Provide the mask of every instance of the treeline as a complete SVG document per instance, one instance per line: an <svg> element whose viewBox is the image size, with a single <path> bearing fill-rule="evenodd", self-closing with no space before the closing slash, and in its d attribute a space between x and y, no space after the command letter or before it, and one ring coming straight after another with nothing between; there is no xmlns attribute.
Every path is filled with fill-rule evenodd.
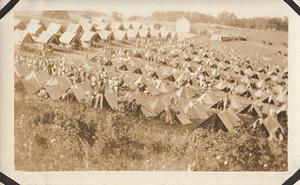
<svg viewBox="0 0 300 185"><path fill-rule="evenodd" d="M281 18L273 17L275 18L266 17L244 18L239 18L233 13L232 13L225 11L221 13L217 16L212 16L196 12L173 11L154 11L151 16L147 17L147 18L152 20L171 21L175 21L183 16L184 16L193 23L215 23L229 26L238 27L257 29L272 29L286 31L288 30L288 19L287 17Z"/></svg>

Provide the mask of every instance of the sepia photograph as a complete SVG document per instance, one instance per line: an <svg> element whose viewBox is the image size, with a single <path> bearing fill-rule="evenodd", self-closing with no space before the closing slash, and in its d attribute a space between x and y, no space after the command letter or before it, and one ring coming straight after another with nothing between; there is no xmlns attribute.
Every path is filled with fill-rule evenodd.
<svg viewBox="0 0 300 185"><path fill-rule="evenodd" d="M279 9L257 0L252 4L251 11L241 1L231 0L227 2L217 1L213 7L208 0L146 1L142 3L136 0L102 2L98 10L47 10L15 11L13 27L14 33L14 160L15 170L22 171L288 171L288 17Z"/></svg>

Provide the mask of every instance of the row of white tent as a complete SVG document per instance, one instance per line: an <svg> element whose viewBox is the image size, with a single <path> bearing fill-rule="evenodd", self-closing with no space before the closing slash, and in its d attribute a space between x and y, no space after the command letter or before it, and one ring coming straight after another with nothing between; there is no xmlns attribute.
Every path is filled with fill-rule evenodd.
<svg viewBox="0 0 300 185"><path fill-rule="evenodd" d="M61 43L65 45L69 45L73 43L81 43L81 42L85 43L90 44L94 42L104 41L119 40L119 41L126 40L141 38L149 38L172 39L176 39L177 35L176 32L160 31L145 31L147 32L141 31L132 30L126 31L121 30L109 31L103 30L96 32L86 32L81 35L74 33L69 32L65 32L60 35L52 31L53 29L50 31L46 31L42 32L39 36L34 36L28 32L17 30L15 32L15 44L22 46L22 44L35 42L45 44L51 44L49 43L57 44Z"/></svg>
<svg viewBox="0 0 300 185"><path fill-rule="evenodd" d="M79 21L79 23L69 23L66 28L62 25L57 23L51 23L46 27L44 23L40 20L36 19L31 19L26 25L23 20L15 19L15 21L14 26L15 30L23 30L26 32L33 34L34 36L38 36L41 32L46 31L48 31L52 33L55 33L62 32L65 28L65 32L80 34L78 33L89 32L91 31L96 32L102 30L112 31L119 30L124 30L128 31L135 30L139 32L144 32L151 31L151 33L154 33L158 31L167 32L165 31L174 32L173 30L169 30L165 28L158 29L160 28L156 27L152 24L148 25L137 22L110 22L112 23L103 22L91 23L86 20L84 21Z"/></svg>
<svg viewBox="0 0 300 185"><path fill-rule="evenodd" d="M80 24L70 23L65 31L61 24L54 23L50 23L46 29L45 25L42 22L36 19L31 19L27 26L24 30L19 29L15 29L16 40L16 44L21 46L23 43L30 42L34 41L38 43L47 44L52 43L57 44L61 43L65 45L68 45L72 43L89 43L97 42L101 40L107 41L112 40L125 40L139 38L146 38L177 39L177 33L173 31L163 30L136 29L122 30L117 29L112 31L105 29L94 29L93 25L90 24L90 27L87 28L87 24ZM15 27L21 24L17 21Z"/></svg>

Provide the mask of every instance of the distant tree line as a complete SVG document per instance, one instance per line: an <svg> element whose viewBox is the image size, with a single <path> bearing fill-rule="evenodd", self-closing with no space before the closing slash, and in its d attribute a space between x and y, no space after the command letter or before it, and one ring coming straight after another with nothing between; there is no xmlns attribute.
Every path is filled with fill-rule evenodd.
<svg viewBox="0 0 300 185"><path fill-rule="evenodd" d="M246 28L259 29L274 29L278 30L287 31L288 29L288 19L287 17L281 18L273 17L275 18L266 17L244 18L239 18L233 13L232 13L225 11L221 13L217 16L213 16L200 13L196 12L174 11L154 11L151 16L150 16L146 18L153 20L170 21L175 21L183 16L184 16L193 23L216 23L229 26Z"/></svg>

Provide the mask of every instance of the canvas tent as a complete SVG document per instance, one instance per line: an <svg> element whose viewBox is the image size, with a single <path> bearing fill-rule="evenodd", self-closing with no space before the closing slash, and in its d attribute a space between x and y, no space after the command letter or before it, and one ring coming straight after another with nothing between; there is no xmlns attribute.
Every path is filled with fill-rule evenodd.
<svg viewBox="0 0 300 185"><path fill-rule="evenodd" d="M65 32L66 34L66 32L76 34L81 34L83 31L83 29L81 25L80 24L70 23L69 24Z"/></svg>
<svg viewBox="0 0 300 185"><path fill-rule="evenodd" d="M156 97L152 97L154 98L148 98L143 101L142 100L141 109L145 117L154 117L158 115L164 111L165 107L164 103L162 102L160 98Z"/></svg>
<svg viewBox="0 0 300 185"><path fill-rule="evenodd" d="M84 33L81 38L81 41L85 43L89 46L96 46L101 40L101 39L98 33L92 32L84 32Z"/></svg>
<svg viewBox="0 0 300 185"><path fill-rule="evenodd" d="M91 87L88 83L84 83L82 84L78 83L74 85L71 88L72 91L78 103L85 103L86 98L90 98L91 97L91 93L92 91Z"/></svg>
<svg viewBox="0 0 300 185"><path fill-rule="evenodd" d="M142 24L139 22L133 22L131 23L132 27L133 30L138 30L142 28Z"/></svg>
<svg viewBox="0 0 300 185"><path fill-rule="evenodd" d="M113 22L110 24L110 28L113 30L124 30L124 26L123 26L122 22Z"/></svg>
<svg viewBox="0 0 300 185"><path fill-rule="evenodd" d="M261 117L262 115L261 111L259 109L256 105L252 104L250 104L247 106L238 113L248 115L250 116L253 117Z"/></svg>
<svg viewBox="0 0 300 185"><path fill-rule="evenodd" d="M34 40L31 34L23 31L16 30L15 33L15 44L20 46L20 48L26 47L28 43L29 44L33 44L34 42Z"/></svg>
<svg viewBox="0 0 300 185"><path fill-rule="evenodd" d="M161 34L160 31L156 30L151 30L150 32L151 36L157 38L161 38Z"/></svg>
<svg viewBox="0 0 300 185"><path fill-rule="evenodd" d="M212 105L216 103L221 99L226 96L224 95L226 94L214 91L208 91L206 92L200 96L200 97L196 100L202 104Z"/></svg>
<svg viewBox="0 0 300 185"><path fill-rule="evenodd" d="M186 114L181 111L180 110L179 114L176 114L176 117L181 124L184 125L188 125L193 123Z"/></svg>
<svg viewBox="0 0 300 185"><path fill-rule="evenodd" d="M17 77L22 79L26 77L30 74L31 70L30 69L27 65L17 64L15 64L14 69L14 71Z"/></svg>
<svg viewBox="0 0 300 185"><path fill-rule="evenodd" d="M41 87L45 86L50 79L51 78L47 71L31 71L31 73L24 79L30 79L35 80L40 87Z"/></svg>
<svg viewBox="0 0 300 185"><path fill-rule="evenodd" d="M193 98L195 95L194 91L188 86L183 86L185 87L182 87L178 90L177 90L175 94L179 97L185 98L190 99L188 98Z"/></svg>
<svg viewBox="0 0 300 185"><path fill-rule="evenodd" d="M60 24L54 23L50 23L48 26L46 31L49 33L56 34L64 32L63 31L63 26Z"/></svg>
<svg viewBox="0 0 300 185"><path fill-rule="evenodd" d="M208 116L204 107L202 107L198 104L192 103L194 102L189 102L188 104L182 107L183 112L190 118L188 119L195 120L204 120L208 118Z"/></svg>
<svg viewBox="0 0 300 185"><path fill-rule="evenodd" d="M64 77L53 77L47 82L46 86L46 90L49 95L50 98L52 99L57 100L62 97L62 96L72 85L68 78Z"/></svg>
<svg viewBox="0 0 300 185"><path fill-rule="evenodd" d="M162 30L161 33L161 37L164 39L170 39L172 36L171 32L166 30Z"/></svg>
<svg viewBox="0 0 300 185"><path fill-rule="evenodd" d="M33 35L33 36L37 36L43 31L45 31L45 27L43 23L40 20L36 19L30 19L29 23L27 25L25 30L24 31Z"/></svg>
<svg viewBox="0 0 300 185"><path fill-rule="evenodd" d="M41 88L40 84L38 84L38 82L36 80L32 79L22 79L21 82L26 92L26 93L31 94L36 94Z"/></svg>
<svg viewBox="0 0 300 185"><path fill-rule="evenodd" d="M201 127L202 126L206 128L211 129L215 131L221 130L226 131L232 132L233 130L241 125L241 121L237 114L230 110L226 110L218 113L215 113L212 115L207 119L201 123Z"/></svg>
<svg viewBox="0 0 300 185"><path fill-rule="evenodd" d="M116 30L114 31L113 31L115 39L118 40L128 40L128 37L126 31Z"/></svg>
<svg viewBox="0 0 300 185"><path fill-rule="evenodd" d="M70 47L73 48L71 47L77 48L81 46L81 41L77 35L78 34L68 32L64 32L61 36L59 40L60 42L61 43L66 46L69 47Z"/></svg>
<svg viewBox="0 0 300 185"><path fill-rule="evenodd" d="M100 34L99 35L101 39L101 40L108 41L115 40L115 38L113 32L105 30L102 30L96 33Z"/></svg>
<svg viewBox="0 0 300 185"><path fill-rule="evenodd" d="M269 139L275 140L276 141L280 141L280 135L286 134L285 133L284 129L277 120L276 117L270 116L268 116L268 117L262 120L263 127L266 129L269 135ZM257 122L260 120L255 121Z"/></svg>
<svg viewBox="0 0 300 185"><path fill-rule="evenodd" d="M58 45L60 43L59 40L59 39L57 35L52 33L53 32L44 31L44 33L43 31L39 37L37 37L36 41L39 43L45 44L49 44L52 43Z"/></svg>
<svg viewBox="0 0 300 185"><path fill-rule="evenodd" d="M104 30L108 30L106 31L111 30L110 25L108 23L104 22L99 22L101 23L97 23L95 26L97 30L97 31Z"/></svg>
<svg viewBox="0 0 300 185"><path fill-rule="evenodd" d="M143 38L150 38L151 36L150 32L148 30L142 29L140 30L139 31L140 37Z"/></svg>
<svg viewBox="0 0 300 185"><path fill-rule="evenodd" d="M45 30L44 27L39 24L31 24L33 25L28 25L26 29L24 31L33 35L34 36L38 36Z"/></svg>
<svg viewBox="0 0 300 185"><path fill-rule="evenodd" d="M14 19L14 31L17 30L25 30L26 29L26 25L23 20L18 19Z"/></svg>
<svg viewBox="0 0 300 185"><path fill-rule="evenodd" d="M139 38L140 36L138 31L134 30L130 30L132 29L128 30L127 31L127 35L129 39Z"/></svg>
<svg viewBox="0 0 300 185"><path fill-rule="evenodd" d="M105 100L110 108L114 110L117 110L118 106L118 99L115 93L112 89L105 89L104 95L105 99Z"/></svg>
<svg viewBox="0 0 300 185"><path fill-rule="evenodd" d="M123 28L126 30L134 28L132 27L132 23L127 21L123 21L122 25L123 23Z"/></svg>

